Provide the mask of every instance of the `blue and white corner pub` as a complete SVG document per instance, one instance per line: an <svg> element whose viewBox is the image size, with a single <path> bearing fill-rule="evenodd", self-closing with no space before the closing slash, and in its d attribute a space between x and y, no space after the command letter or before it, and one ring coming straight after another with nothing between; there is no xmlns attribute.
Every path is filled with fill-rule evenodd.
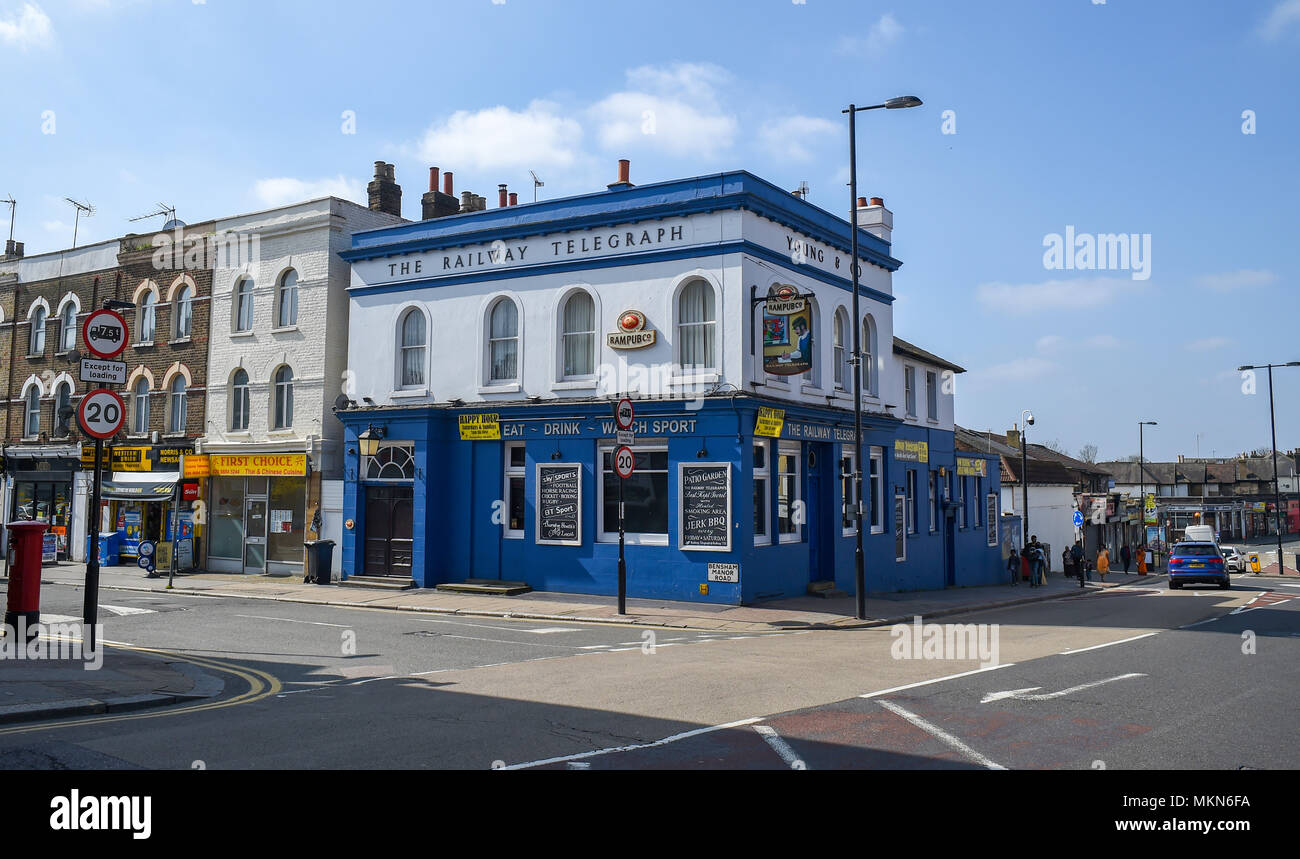
<svg viewBox="0 0 1300 859"><path fill-rule="evenodd" d="M849 223L754 175L739 171L634 187L622 161L619 180L598 193L500 208L459 211L439 217L356 234L343 256L351 265L349 338L352 404L336 413L347 429L342 560L344 576L392 576L426 587L475 579L522 581L540 591L616 594L619 521L613 405L622 395L634 400L634 473L624 484L628 595L733 604L805 594L810 583L830 581L851 594L854 580L852 327L861 325L864 356L865 547L868 589L879 592L990 584L1003 578L998 531L999 476L996 457L955 454L952 376L962 368L894 336L892 274L902 264L891 255L892 214L878 198L859 200L862 319L850 320Z"/></svg>

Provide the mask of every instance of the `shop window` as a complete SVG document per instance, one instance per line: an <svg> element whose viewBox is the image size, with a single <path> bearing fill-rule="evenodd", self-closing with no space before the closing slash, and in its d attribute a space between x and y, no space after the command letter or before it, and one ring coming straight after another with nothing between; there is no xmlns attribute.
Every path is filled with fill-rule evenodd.
<svg viewBox="0 0 1300 859"><path fill-rule="evenodd" d="M25 437L35 439L40 431L40 389L34 384L27 393L25 409Z"/></svg>
<svg viewBox="0 0 1300 859"><path fill-rule="evenodd" d="M214 477L211 482L212 505L209 554L214 557L242 561L244 545L244 478L220 478Z"/></svg>
<svg viewBox="0 0 1300 859"><path fill-rule="evenodd" d="M405 313L400 326L401 337L400 352L400 386L404 389L416 389L425 387L425 373L427 342L427 329L424 313L418 308L411 308Z"/></svg>
<svg viewBox="0 0 1300 859"><path fill-rule="evenodd" d="M249 278L241 278L236 284L234 294L234 332L251 332L253 324L254 298L253 292L254 286L253 280Z"/></svg>
<svg viewBox="0 0 1300 859"><path fill-rule="evenodd" d="M801 541L803 515L801 495L801 449L798 443L788 445L783 443L778 448L777 475L777 521L779 542L797 542Z"/></svg>
<svg viewBox="0 0 1300 859"><path fill-rule="evenodd" d="M168 416L167 431L171 434L182 434L186 431L187 407L187 387L183 375L177 374L170 384L168 399Z"/></svg>
<svg viewBox="0 0 1300 859"><path fill-rule="evenodd" d="M277 430L291 428L293 421L293 372L288 366L282 366L275 372L274 379L273 428Z"/></svg>
<svg viewBox="0 0 1300 859"><path fill-rule="evenodd" d="M505 446L504 474L504 489L507 509L504 536L513 539L520 539L524 537L526 508L525 502L526 466L525 447L523 443L512 443Z"/></svg>
<svg viewBox="0 0 1300 859"><path fill-rule="evenodd" d="M635 471L632 477L623 481L626 540L630 543L667 545L669 509L668 452L666 446L641 444L632 448L635 459ZM601 505L600 542L617 542L619 526L619 478L614 471L612 461L613 447L603 445L600 449L602 479L601 484Z"/></svg>
<svg viewBox="0 0 1300 859"><path fill-rule="evenodd" d="M851 378L851 367L848 362L849 348L846 340L848 325L848 316L841 307L835 314L833 330L833 346L834 378L836 389L848 389Z"/></svg>
<svg viewBox="0 0 1300 859"><path fill-rule="evenodd" d="M157 297L151 289L147 289L142 295L138 309L138 319L137 344L148 344L153 342L156 328L156 313Z"/></svg>
<svg viewBox="0 0 1300 859"><path fill-rule="evenodd" d="M194 289L188 285L184 285L180 290L175 301L175 339L183 339L191 337L193 328L193 315Z"/></svg>
<svg viewBox="0 0 1300 859"><path fill-rule="evenodd" d="M916 368L906 364L904 370L906 415L909 417L917 417Z"/></svg>
<svg viewBox="0 0 1300 859"><path fill-rule="evenodd" d="M29 356L43 356L45 351L45 339L47 319L47 312L43 306L37 306L30 317Z"/></svg>
<svg viewBox="0 0 1300 859"><path fill-rule="evenodd" d="M755 545L770 545L771 539L768 523L771 490L770 485L771 473L768 443L764 441L756 441L753 448L754 463L753 468L754 537Z"/></svg>
<svg viewBox="0 0 1300 859"><path fill-rule="evenodd" d="M883 462L883 449L874 445L870 450L870 490L871 513L871 527L872 533L882 533L884 529L884 516L885 512L884 497Z"/></svg>
<svg viewBox="0 0 1300 859"><path fill-rule="evenodd" d="M54 423L57 437L65 438L69 435L73 418L68 412L71 407L71 397L72 389L71 385L65 382L58 385L55 390L55 400Z"/></svg>
<svg viewBox="0 0 1300 859"><path fill-rule="evenodd" d="M916 534L918 529L917 523L918 519L917 494L917 473L915 469L908 469L906 480L907 510L907 534Z"/></svg>
<svg viewBox="0 0 1300 859"><path fill-rule="evenodd" d="M518 380L518 357L519 347L518 324L518 311L513 301L503 297L493 305L489 320L489 346L490 378L491 382L512 382Z"/></svg>
<svg viewBox="0 0 1300 859"><path fill-rule="evenodd" d="M702 280L694 280L683 289L678 300L678 354L682 368L698 371L715 370L717 365L715 352L716 340L716 304L714 292L710 284Z"/></svg>
<svg viewBox="0 0 1300 859"><path fill-rule="evenodd" d="M295 269L290 269L281 277L277 291L277 327L284 328L296 326L298 319L298 275Z"/></svg>
<svg viewBox="0 0 1300 859"><path fill-rule="evenodd" d="M362 473L366 481L414 481L415 475L414 443L409 442L381 442L376 455L363 458Z"/></svg>
<svg viewBox="0 0 1300 859"><path fill-rule="evenodd" d="M75 348L77 328L77 305L70 301L65 306L61 315L59 352L68 352Z"/></svg>
<svg viewBox="0 0 1300 859"><path fill-rule="evenodd" d="M230 425L232 431L238 431L247 430L249 426L250 398L249 385L249 378L247 372L241 368L236 370L232 378L231 393L231 412Z"/></svg>
<svg viewBox="0 0 1300 859"><path fill-rule="evenodd" d="M568 379L578 379L590 377L595 374L595 354L596 332L594 302L589 294L580 291L572 294L565 303L563 314L562 343L563 355L563 378Z"/></svg>
<svg viewBox="0 0 1300 859"><path fill-rule="evenodd" d="M305 537L305 506L306 479L299 477L277 477L271 480L268 501L267 544L267 560L271 562L301 563L303 559L303 545Z"/></svg>
<svg viewBox="0 0 1300 859"><path fill-rule="evenodd" d="M131 433L138 435L146 434L149 430L149 383L147 379L142 377L134 385L132 396L132 414Z"/></svg>

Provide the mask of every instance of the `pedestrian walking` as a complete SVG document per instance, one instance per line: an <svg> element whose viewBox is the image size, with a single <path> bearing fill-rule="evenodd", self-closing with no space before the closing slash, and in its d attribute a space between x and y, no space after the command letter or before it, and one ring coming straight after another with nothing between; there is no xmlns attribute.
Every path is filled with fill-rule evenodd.
<svg viewBox="0 0 1300 859"><path fill-rule="evenodd" d="M1085 579L1084 552L1081 541L1077 541L1070 549L1070 555L1073 561L1075 571L1079 578L1080 587L1083 588L1085 583Z"/></svg>
<svg viewBox="0 0 1300 859"><path fill-rule="evenodd" d="M1145 543L1138 547L1138 559L1137 570L1139 575L1147 575L1148 569L1146 560L1147 554L1147 547Z"/></svg>
<svg viewBox="0 0 1300 859"><path fill-rule="evenodd" d="M1021 573L1023 580L1028 581L1033 587L1033 581L1031 576L1030 553L1031 551L1028 545L1021 549L1020 553Z"/></svg>
<svg viewBox="0 0 1300 859"><path fill-rule="evenodd" d="M1063 572L1064 576L1068 578L1074 575L1073 559L1070 547L1066 547L1062 552L1062 556Z"/></svg>
<svg viewBox="0 0 1300 859"><path fill-rule="evenodd" d="M1009 554L1007 560L1007 570L1010 577L1012 585L1018 585L1020 580L1020 568L1021 566L1019 553L1013 549Z"/></svg>
<svg viewBox="0 0 1300 859"><path fill-rule="evenodd" d="M1110 563L1109 554L1107 547L1103 545L1100 549L1098 553L1096 564L1099 575L1102 582L1106 582L1106 575L1109 571L1109 567Z"/></svg>
<svg viewBox="0 0 1300 859"><path fill-rule="evenodd" d="M1128 574L1130 570L1131 559L1132 559L1130 548L1126 542L1121 548L1120 559L1124 567L1125 574Z"/></svg>
<svg viewBox="0 0 1300 859"><path fill-rule="evenodd" d="M1036 535L1031 535L1031 540L1029 545L1030 551L1031 577L1035 586L1045 584L1046 570L1046 554L1042 545L1038 540Z"/></svg>

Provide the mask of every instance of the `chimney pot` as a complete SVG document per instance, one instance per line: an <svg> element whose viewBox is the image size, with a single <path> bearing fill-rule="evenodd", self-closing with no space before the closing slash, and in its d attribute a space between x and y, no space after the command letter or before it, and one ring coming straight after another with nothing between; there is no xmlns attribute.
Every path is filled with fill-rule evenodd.
<svg viewBox="0 0 1300 859"><path fill-rule="evenodd" d="M443 174L444 189L444 193L450 196L454 196L453 183L453 174L450 170Z"/></svg>
<svg viewBox="0 0 1300 859"><path fill-rule="evenodd" d="M630 159L620 159L618 163L619 167L618 174L619 182L624 183L630 182Z"/></svg>
<svg viewBox="0 0 1300 859"><path fill-rule="evenodd" d="M518 205L518 196L517 192L509 192L509 205L513 207L514 206Z"/></svg>
<svg viewBox="0 0 1300 859"><path fill-rule="evenodd" d="M867 197L857 197L857 208L867 208Z"/></svg>
<svg viewBox="0 0 1300 859"><path fill-rule="evenodd" d="M439 171L439 167L430 167L429 192L436 192L438 189Z"/></svg>
<svg viewBox="0 0 1300 859"><path fill-rule="evenodd" d="M506 184L499 184L498 188L499 196L499 207L502 208L507 207L508 203L508 192Z"/></svg>
<svg viewBox="0 0 1300 859"><path fill-rule="evenodd" d="M395 165L379 161L375 161L375 178L367 185L368 201L368 207L373 211L377 211L401 217L401 187L395 181Z"/></svg>
<svg viewBox="0 0 1300 859"><path fill-rule="evenodd" d="M883 198L879 197L872 197L870 201L872 206L883 206L884 204Z"/></svg>
<svg viewBox="0 0 1300 859"><path fill-rule="evenodd" d="M384 178L384 172L385 162L381 161L374 161L374 174L373 178L378 179Z"/></svg>

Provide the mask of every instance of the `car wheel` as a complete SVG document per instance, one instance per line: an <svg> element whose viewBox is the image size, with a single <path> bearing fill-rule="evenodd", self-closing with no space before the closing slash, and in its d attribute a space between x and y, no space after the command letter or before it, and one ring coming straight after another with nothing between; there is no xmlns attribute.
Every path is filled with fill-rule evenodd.
<svg viewBox="0 0 1300 859"><path fill-rule="evenodd" d="M1169 589L1180 589L1182 585L1178 583L1171 580L1169 583Z"/></svg>
<svg viewBox="0 0 1300 859"><path fill-rule="evenodd" d="M1219 585L1220 589L1231 589L1231 584L1230 579L1226 578Z"/></svg>

